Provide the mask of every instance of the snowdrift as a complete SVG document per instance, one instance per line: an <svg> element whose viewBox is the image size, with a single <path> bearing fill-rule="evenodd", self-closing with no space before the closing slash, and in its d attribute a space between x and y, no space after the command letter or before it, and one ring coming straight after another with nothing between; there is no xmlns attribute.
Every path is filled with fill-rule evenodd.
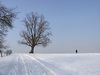
<svg viewBox="0 0 100 75"><path fill-rule="evenodd" d="M13 54L9 56L1 58L0 59L0 75L100 75L100 54L98 53L85 53L83 54Z"/></svg>

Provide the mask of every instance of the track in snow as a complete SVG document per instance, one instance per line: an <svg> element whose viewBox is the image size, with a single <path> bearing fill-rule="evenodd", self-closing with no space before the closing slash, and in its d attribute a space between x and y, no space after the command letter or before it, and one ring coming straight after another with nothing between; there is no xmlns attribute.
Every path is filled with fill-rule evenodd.
<svg viewBox="0 0 100 75"><path fill-rule="evenodd" d="M81 54L81 53L79 54L13 54L10 56L5 57L1 58L0 59L0 75L100 75L100 53L85 53Z"/></svg>
<svg viewBox="0 0 100 75"><path fill-rule="evenodd" d="M22 55L18 54L17 55L13 55L11 58L11 56L3 58L5 59L5 60L5 61L2 61L1 59L0 65L3 65L1 66L0 67L0 75L56 75L52 70L47 67L42 63L40 62L35 58L25 54ZM6 61L6 58L8 60Z"/></svg>

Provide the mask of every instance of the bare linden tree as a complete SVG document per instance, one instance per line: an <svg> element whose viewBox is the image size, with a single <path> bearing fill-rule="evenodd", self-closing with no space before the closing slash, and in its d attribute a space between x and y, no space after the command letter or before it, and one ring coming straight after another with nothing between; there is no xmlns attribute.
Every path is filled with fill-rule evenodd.
<svg viewBox="0 0 100 75"><path fill-rule="evenodd" d="M36 13L34 13L32 12L29 16L28 14L24 20L24 22L25 30L23 31L22 32L20 35L22 37L22 41L21 39L20 43L31 47L31 49L30 53L34 53L34 47L38 45L47 46L47 45L50 41L49 36L51 35L51 31L50 33L49 28L50 30L48 22L45 20L44 16L41 15L41 16Z"/></svg>

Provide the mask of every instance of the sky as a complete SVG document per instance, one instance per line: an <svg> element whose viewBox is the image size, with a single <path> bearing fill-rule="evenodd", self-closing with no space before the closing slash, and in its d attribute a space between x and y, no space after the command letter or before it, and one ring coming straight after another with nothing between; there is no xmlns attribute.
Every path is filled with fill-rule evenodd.
<svg viewBox="0 0 100 75"><path fill-rule="evenodd" d="M3 4L9 8L14 8L17 13L17 17L14 21L14 27L11 31L10 29L6 38L7 42L6 42L13 51L14 52L21 52L26 53L30 51L30 47L28 47L24 45L18 44L18 40L22 39L21 38L20 35L19 35L22 30L24 30L23 24L22 20L24 19L26 15L32 12L36 12L41 15L42 14L49 23L53 36L50 37L52 41L47 47L37 46L35 48L35 53L75 53L76 48L80 53L88 52L89 53L100 52L100 0L1 0L2 4Z"/></svg>

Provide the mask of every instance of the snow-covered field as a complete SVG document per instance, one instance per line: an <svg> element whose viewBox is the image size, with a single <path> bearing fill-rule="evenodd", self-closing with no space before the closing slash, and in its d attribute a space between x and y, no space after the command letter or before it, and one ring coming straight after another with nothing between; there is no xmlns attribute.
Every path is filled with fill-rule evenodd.
<svg viewBox="0 0 100 75"><path fill-rule="evenodd" d="M78 54L13 54L9 56L1 58L0 59L0 75L100 75L100 53L83 53Z"/></svg>

